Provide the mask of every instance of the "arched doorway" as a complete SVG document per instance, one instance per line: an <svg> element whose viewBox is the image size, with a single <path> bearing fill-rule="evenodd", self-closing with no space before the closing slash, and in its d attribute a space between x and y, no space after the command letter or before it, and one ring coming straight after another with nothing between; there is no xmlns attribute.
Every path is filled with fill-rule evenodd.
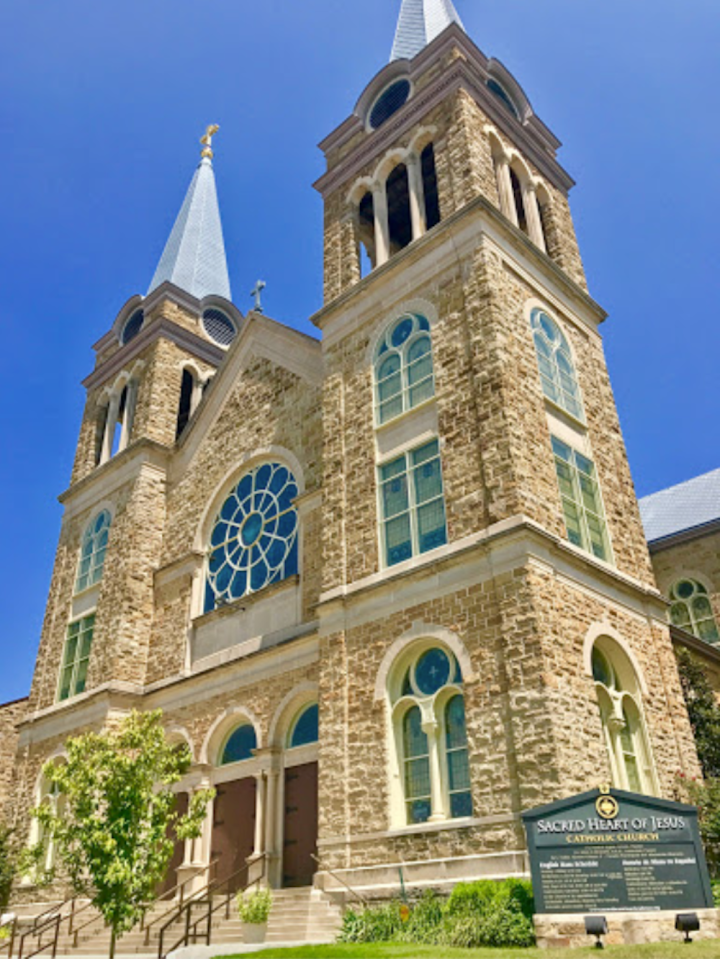
<svg viewBox="0 0 720 959"><path fill-rule="evenodd" d="M282 886L289 888L307 886L312 884L317 865L314 858L317 854L318 820L318 770L317 753L318 731L318 703L306 704L299 710L289 728L286 744L284 764L284 799L282 867Z"/></svg>
<svg viewBox="0 0 720 959"><path fill-rule="evenodd" d="M254 850L256 806L256 784L254 751L258 745L254 727L245 721L231 729L220 748L214 780L216 795L213 806L212 832L210 861L213 865L213 877L226 885L226 891L234 891L244 886L247 878L247 863Z"/></svg>

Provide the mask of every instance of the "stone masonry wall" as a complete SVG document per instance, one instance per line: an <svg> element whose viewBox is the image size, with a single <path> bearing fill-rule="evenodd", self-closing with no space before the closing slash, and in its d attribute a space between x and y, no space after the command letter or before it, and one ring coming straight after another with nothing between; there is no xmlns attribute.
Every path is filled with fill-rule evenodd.
<svg viewBox="0 0 720 959"><path fill-rule="evenodd" d="M682 577L695 578L699 575L708 591L716 621L720 629L720 531L709 534L698 536L691 540L660 549L654 549L651 553L651 559L656 578L661 590L667 598L671 587Z"/></svg>
<svg viewBox="0 0 720 959"><path fill-rule="evenodd" d="M18 736L17 725L24 718L27 707L27 698L0 705L0 824L9 821L9 809L15 774L14 763Z"/></svg>

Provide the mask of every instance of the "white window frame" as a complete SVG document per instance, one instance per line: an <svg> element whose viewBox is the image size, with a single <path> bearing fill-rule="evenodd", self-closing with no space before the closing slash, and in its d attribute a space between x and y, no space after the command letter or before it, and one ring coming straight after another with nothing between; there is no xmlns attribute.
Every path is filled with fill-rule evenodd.
<svg viewBox="0 0 720 959"><path fill-rule="evenodd" d="M580 549L602 562L614 564L612 545L604 503L596 465L592 457L555 434L551 434L551 450L553 462L567 540ZM607 554L604 558L596 555L593 550L587 517L592 511L587 509L583 500L578 474L582 472L587 476L591 476L577 466L576 456L580 456L591 464L593 471L591 478L594 483L595 489L601 512L595 515L602 523L603 533ZM561 460L571 470L571 481L575 496L573 503L579 515L583 543L579 545L571 542L565 512L565 496L561 488L557 468L557 460ZM572 452L572 463L564 459L555 451L554 442L560 443Z"/></svg>
<svg viewBox="0 0 720 959"><path fill-rule="evenodd" d="M407 413L420 407L435 399L435 372L432 329L429 318L420 312L408 311L396 317L384 327L383 332L376 345L373 366L374 415L376 428L381 428ZM383 419L382 408L389 400L382 401L380 397L380 387L379 370L388 357L394 354L400 358L399 372L401 385L400 391L391 398L400 397L401 410ZM418 383L411 384L409 380L409 371L413 364L407 361L407 355L413 343L422 338L428 338L431 350L420 359L430 356L431 373ZM405 319L410 319L417 327L407 340L399 347L395 347L390 344L386 352L380 353L381 347L385 344L396 327ZM431 392L421 400L411 404L411 390L416 390L427 381L431 384Z"/></svg>
<svg viewBox="0 0 720 959"><path fill-rule="evenodd" d="M56 699L57 703L69 701L87 690L87 678L92 651L96 622L96 613L94 609L85 613L80 617L70 621L67 625L61 660ZM78 627L76 652L72 662L72 668L68 694L61 697L63 686L63 677L70 664L67 663L67 655L68 645L71 639L70 630L77 625ZM87 619L92 619L92 626L90 632L90 643L86 657L79 656L85 632L82 625ZM76 688L80 667L83 662L87 663L83 690L76 691Z"/></svg>

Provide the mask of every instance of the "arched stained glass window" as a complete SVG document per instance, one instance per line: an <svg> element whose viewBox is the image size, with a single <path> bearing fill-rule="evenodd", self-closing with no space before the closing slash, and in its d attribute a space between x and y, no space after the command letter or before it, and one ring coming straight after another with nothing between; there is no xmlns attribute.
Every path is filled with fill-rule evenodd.
<svg viewBox="0 0 720 959"><path fill-rule="evenodd" d="M319 737L319 713L318 704L312 704L304 709L296 719L292 727L289 738L289 747L291 748L316 743Z"/></svg>
<svg viewBox="0 0 720 959"><path fill-rule="evenodd" d="M239 726L231 732L226 741L221 754L220 765L225 765L253 758L253 751L257 746L257 739L254 727L248 723Z"/></svg>
<svg viewBox="0 0 720 959"><path fill-rule="evenodd" d="M582 420L584 416L576 372L568 341L557 323L543 310L535 309L530 316L543 390L546 397L560 406L573 416Z"/></svg>
<svg viewBox="0 0 720 959"><path fill-rule="evenodd" d="M376 356L375 369L377 420L380 425L434 395L434 384L432 350L429 321L419 314L405 314L389 327L379 345Z"/></svg>
<svg viewBox="0 0 720 959"><path fill-rule="evenodd" d="M88 588L99 582L102 576L111 522L111 516L107 510L102 510L90 523L87 527L83 537L77 578L75 588L76 593Z"/></svg>
<svg viewBox="0 0 720 959"><path fill-rule="evenodd" d="M215 520L210 540L205 605L206 612L296 574L298 570L298 515L293 503L299 488L291 471L279 462L262 463L243 476L223 504Z"/></svg>
<svg viewBox="0 0 720 959"><path fill-rule="evenodd" d="M670 591L670 597L672 604L670 611L671 624L691 632L699 638L711 643L717 643L720 638L720 634L707 590L700 582L690 579L682 579L675 583Z"/></svg>
<svg viewBox="0 0 720 959"><path fill-rule="evenodd" d="M404 805L404 821L408 824L472 816L472 805L462 677L458 662L450 651L439 646L420 649L400 671L391 674L390 691L396 740L397 761ZM432 736L428 734L427 729L435 730Z"/></svg>
<svg viewBox="0 0 720 959"><path fill-rule="evenodd" d="M596 642L592 652L592 671L595 684L604 736L615 786L619 788L641 793L653 793L655 788L649 745L642 716L640 686L632 664L624 653L610 639L602 637Z"/></svg>

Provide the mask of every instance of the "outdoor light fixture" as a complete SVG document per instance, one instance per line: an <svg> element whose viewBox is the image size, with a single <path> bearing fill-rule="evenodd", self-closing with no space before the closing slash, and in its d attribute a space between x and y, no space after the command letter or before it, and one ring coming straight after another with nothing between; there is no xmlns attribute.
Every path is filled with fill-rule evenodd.
<svg viewBox="0 0 720 959"><path fill-rule="evenodd" d="M586 934L592 936L596 936L596 940L595 947L602 950L604 947L601 937L608 934L608 926L606 916L586 916L584 921Z"/></svg>
<svg viewBox="0 0 720 959"><path fill-rule="evenodd" d="M692 942L689 932L697 932L700 928L700 921L697 913L681 913L676 915L675 925L675 929L685 934L684 942L688 943Z"/></svg>

